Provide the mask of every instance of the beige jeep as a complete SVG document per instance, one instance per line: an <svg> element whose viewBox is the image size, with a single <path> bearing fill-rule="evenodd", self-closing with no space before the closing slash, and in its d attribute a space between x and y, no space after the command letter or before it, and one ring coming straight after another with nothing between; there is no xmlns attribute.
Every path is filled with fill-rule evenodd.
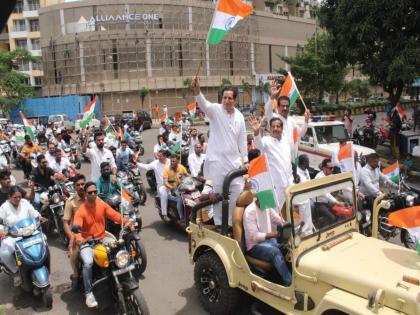
<svg viewBox="0 0 420 315"><path fill-rule="evenodd" d="M225 180L223 199L223 223L221 231L212 226L195 225L193 218L188 228L190 257L195 265L194 271L195 283L203 306L211 314L233 314L239 300L240 289L258 300L285 314L401 314L420 315L420 259L416 252L378 239L365 237L358 232L353 179L350 173L333 175L290 187L287 192L285 220L290 224L285 224L281 234L282 249L292 275L292 286L286 287L279 284L278 275L271 264L248 256L244 250L243 214L245 206L253 200L238 200L239 206L234 209L232 219L233 228L227 227L228 199L228 186L235 177L244 175L247 171L241 170L230 173ZM312 212L315 228L305 236L299 235L301 222L295 206L304 202L315 203L320 196L331 193L340 200L343 190L352 191L353 200L346 200L351 212L348 216L336 215L334 222L325 223L316 208L312 206ZM193 212L210 203L205 202L193 208Z"/></svg>

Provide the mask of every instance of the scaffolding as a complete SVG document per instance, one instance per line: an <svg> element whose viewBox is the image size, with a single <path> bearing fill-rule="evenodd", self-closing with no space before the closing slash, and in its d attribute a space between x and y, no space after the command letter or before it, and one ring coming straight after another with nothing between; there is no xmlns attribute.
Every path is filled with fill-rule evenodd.
<svg viewBox="0 0 420 315"><path fill-rule="evenodd" d="M233 83L238 83L245 79L250 85L253 72L253 46L258 32L255 20L252 16L240 22L220 45L207 47L206 38L215 7L207 1L166 1L127 1L122 4L104 4L80 7L75 1L73 7L66 6L62 14L58 9L49 11L41 15L41 19L57 19L56 15L63 14L64 21L71 20L63 25L53 25L49 31L43 31L42 54L44 74L43 87L44 96L78 94L106 94L106 101L113 104L106 111L114 113L124 110L123 102L140 104L138 92L142 86L154 91L154 98L169 98L167 90L172 90L176 104L167 104L177 107L186 105L182 91L185 78L191 78L196 72L203 55L205 59L201 72L202 76L213 78L207 82L211 93L217 91L216 81L220 82L222 78L227 78ZM154 18L146 20L139 19L130 21L119 19L115 15L128 16L134 17L146 14ZM95 24L89 23L90 15L95 18ZM85 16L78 18L79 11Z"/></svg>

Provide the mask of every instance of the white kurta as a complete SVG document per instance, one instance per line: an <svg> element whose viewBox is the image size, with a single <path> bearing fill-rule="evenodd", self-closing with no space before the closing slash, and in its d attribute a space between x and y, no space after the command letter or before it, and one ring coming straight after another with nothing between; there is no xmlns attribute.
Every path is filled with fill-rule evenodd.
<svg viewBox="0 0 420 315"><path fill-rule="evenodd" d="M221 193L224 179L229 172L242 166L240 161L247 162L246 128L244 117L236 108L232 114L226 111L222 104L212 103L206 100L204 96L201 94L195 97L200 108L208 118L210 123L210 135L206 155L206 160L204 166L204 176L208 179L212 180L214 187L214 192ZM230 192L229 221L229 225L231 225L231 210L236 206L236 200L243 188L243 178L237 178L231 183ZM220 225L222 217L221 202L214 206L214 221L216 225Z"/></svg>
<svg viewBox="0 0 420 315"><path fill-rule="evenodd" d="M305 236L311 234L314 229L313 220L312 222L311 205L310 200L306 201L295 205L297 205L299 209L299 214L301 219L304 223L304 226L302 228L302 235ZM303 170L301 168L297 167L297 175L299 175L300 179L300 183L304 183L310 181L310 177L309 172L307 169Z"/></svg>
<svg viewBox="0 0 420 315"><path fill-rule="evenodd" d="M97 148L96 144L93 143L91 148L88 148L86 152L86 156L90 158L91 164L91 180L96 180L100 175L100 164L103 162L109 162L111 167L112 168L116 168L115 160L113 156L111 151L105 148L104 147L101 151Z"/></svg>
<svg viewBox="0 0 420 315"><path fill-rule="evenodd" d="M273 113L273 101L270 97L265 106L265 116L268 123L272 117L278 117L282 120L283 124L283 132L282 137L285 137L289 142L292 149L290 151L292 155L292 159L296 158L298 153L295 148L293 136L293 131L296 126L298 133L299 139L306 135L307 129L307 123L305 122L301 127L298 125L293 117L288 115L287 118L285 118L277 113Z"/></svg>
<svg viewBox="0 0 420 315"><path fill-rule="evenodd" d="M198 156L195 152L191 154L190 154L188 158L188 164L191 175L194 177L198 176L199 173L201 169L201 166L205 160L206 156L205 154L200 154L200 156Z"/></svg>
<svg viewBox="0 0 420 315"><path fill-rule="evenodd" d="M279 140L271 136L264 136L258 135L255 139L255 144L260 151L265 154L268 162L269 172L273 182L277 197L279 208L280 210L283 206L285 201L285 192L288 187L293 184L292 162L291 159L290 146L287 140L283 137Z"/></svg>

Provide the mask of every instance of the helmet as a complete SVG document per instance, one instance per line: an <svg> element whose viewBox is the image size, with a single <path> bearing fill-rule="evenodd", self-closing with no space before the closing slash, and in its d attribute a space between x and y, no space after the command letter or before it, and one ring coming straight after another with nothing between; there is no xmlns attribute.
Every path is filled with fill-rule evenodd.
<svg viewBox="0 0 420 315"><path fill-rule="evenodd" d="M100 267L104 268L108 268L109 266L109 261L108 257L107 248L103 245L98 245L94 247L94 252L93 254L95 263Z"/></svg>
<svg viewBox="0 0 420 315"><path fill-rule="evenodd" d="M44 192L40 194L40 202L44 205L48 205L49 203L48 193L46 192Z"/></svg>

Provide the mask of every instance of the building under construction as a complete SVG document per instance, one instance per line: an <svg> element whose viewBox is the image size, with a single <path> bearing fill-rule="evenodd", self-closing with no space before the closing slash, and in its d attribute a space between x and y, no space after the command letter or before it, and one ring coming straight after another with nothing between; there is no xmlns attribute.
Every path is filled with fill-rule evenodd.
<svg viewBox="0 0 420 315"><path fill-rule="evenodd" d="M258 86L279 68L288 68L278 56L294 56L298 45L302 45L315 32L315 22L311 19L276 15L272 13L256 10L252 16L240 22L219 46L206 46L206 39L215 6L211 1L189 0L87 0L58 3L40 9L41 43L44 75L43 80L43 96L78 95L97 95L101 98L103 113L114 114L124 111L144 109L148 112L153 104L167 105L171 112L181 110L193 99L188 88L189 81L198 71L203 91L208 99L216 101L219 88L223 82L230 82L234 85L242 87L238 102L242 105L258 102Z"/></svg>

